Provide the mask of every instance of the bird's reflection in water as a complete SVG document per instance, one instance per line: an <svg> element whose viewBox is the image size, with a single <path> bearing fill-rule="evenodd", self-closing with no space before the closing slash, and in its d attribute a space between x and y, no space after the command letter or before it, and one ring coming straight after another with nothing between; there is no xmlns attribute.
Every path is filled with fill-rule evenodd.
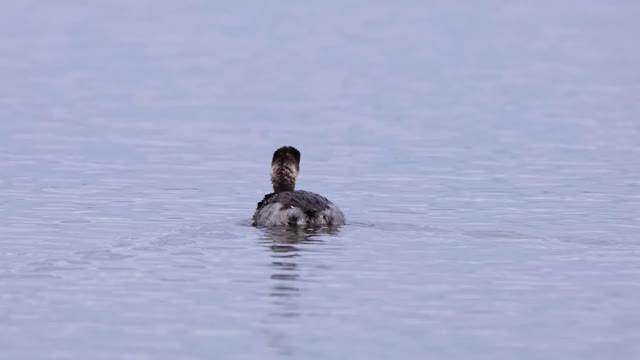
<svg viewBox="0 0 640 360"><path fill-rule="evenodd" d="M288 343L286 333L277 330L280 325L285 325L301 316L301 307L304 303L300 284L306 280L301 277L300 267L305 267L307 276L309 268L328 268L319 264L309 264L309 260L305 263L305 253L309 254L319 246L323 245L327 236L336 235L339 231L334 228L311 228L287 227L265 228L261 242L269 248L271 258L270 265L271 270L270 275L271 282L268 294L274 309L269 313L270 323L277 326L269 328L269 344L282 355L295 355L292 346Z"/></svg>

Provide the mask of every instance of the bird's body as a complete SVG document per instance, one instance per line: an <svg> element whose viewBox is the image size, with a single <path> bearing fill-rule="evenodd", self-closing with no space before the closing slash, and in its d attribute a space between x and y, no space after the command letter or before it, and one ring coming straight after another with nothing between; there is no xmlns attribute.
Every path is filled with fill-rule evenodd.
<svg viewBox="0 0 640 360"><path fill-rule="evenodd" d="M310 226L337 226L345 223L345 216L339 208L325 197L312 192L301 190L295 190L295 181L299 171L300 153L294 147L282 147L274 152L271 169L271 180L274 192L266 195L263 200L259 202L253 216L253 225L258 226L272 226L287 225Z"/></svg>
<svg viewBox="0 0 640 360"><path fill-rule="evenodd" d="M315 193L301 190L267 194L259 204L253 218L255 225L269 226L284 225L330 226L335 225L340 225L345 223L345 217L341 210L325 197Z"/></svg>

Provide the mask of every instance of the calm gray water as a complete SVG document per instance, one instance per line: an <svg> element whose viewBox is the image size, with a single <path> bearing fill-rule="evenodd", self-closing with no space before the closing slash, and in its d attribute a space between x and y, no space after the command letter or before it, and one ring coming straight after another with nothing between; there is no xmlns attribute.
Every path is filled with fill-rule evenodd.
<svg viewBox="0 0 640 360"><path fill-rule="evenodd" d="M230 5L207 1L2 1L0 10L0 359L637 359L640 355L640 89L640 6L637 2L561 1L408 2L397 4L367 1L255 2ZM335 233L267 231L249 226L255 204L269 189L268 175L271 152L280 145L295 145L303 152L299 187L326 195L343 209L350 223Z"/></svg>

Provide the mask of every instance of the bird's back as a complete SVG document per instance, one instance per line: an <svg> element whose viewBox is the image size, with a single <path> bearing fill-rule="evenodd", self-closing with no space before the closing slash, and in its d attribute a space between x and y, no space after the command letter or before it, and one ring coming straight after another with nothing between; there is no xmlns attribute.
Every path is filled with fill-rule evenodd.
<svg viewBox="0 0 640 360"><path fill-rule="evenodd" d="M345 217L341 210L336 207L333 203L326 198L318 194L302 190L290 191L267 194L261 202L259 202L253 218L254 225L262 226L285 225L310 225L314 226L333 225L340 225L345 223Z"/></svg>

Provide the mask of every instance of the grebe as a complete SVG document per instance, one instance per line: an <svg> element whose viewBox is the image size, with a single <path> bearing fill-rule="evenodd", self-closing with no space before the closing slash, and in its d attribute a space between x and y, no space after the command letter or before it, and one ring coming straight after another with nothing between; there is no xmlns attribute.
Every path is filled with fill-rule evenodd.
<svg viewBox="0 0 640 360"><path fill-rule="evenodd" d="M273 187L273 193L268 194L258 203L253 218L253 226L262 226L293 225L312 226L337 226L345 223L345 216L339 208L326 198L316 193L300 190L295 190L295 181L299 172L300 152L292 146L284 146L275 151L272 159L270 176Z"/></svg>

